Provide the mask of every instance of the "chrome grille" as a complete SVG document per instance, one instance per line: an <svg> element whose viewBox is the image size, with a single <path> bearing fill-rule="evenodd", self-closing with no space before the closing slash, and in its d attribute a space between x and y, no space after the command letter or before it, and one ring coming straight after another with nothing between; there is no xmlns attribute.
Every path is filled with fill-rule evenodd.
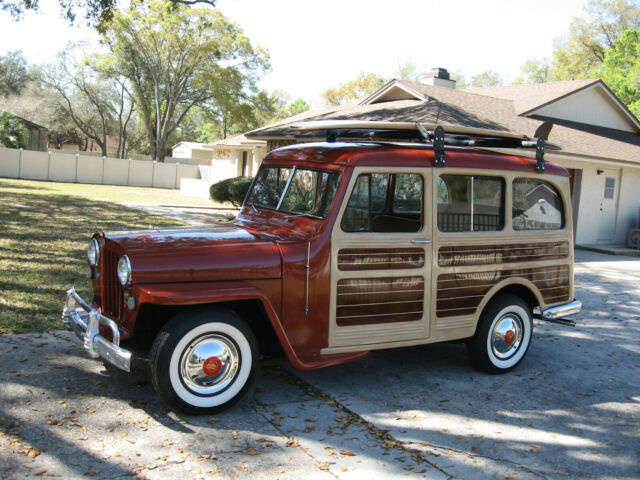
<svg viewBox="0 0 640 480"><path fill-rule="evenodd" d="M102 314L115 320L124 320L124 290L117 276L117 264L120 256L104 247L103 254L101 282L102 292Z"/></svg>

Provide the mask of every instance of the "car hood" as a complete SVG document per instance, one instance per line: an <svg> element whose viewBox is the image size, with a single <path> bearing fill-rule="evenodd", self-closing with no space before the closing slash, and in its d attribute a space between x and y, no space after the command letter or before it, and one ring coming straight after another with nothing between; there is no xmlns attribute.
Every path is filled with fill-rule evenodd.
<svg viewBox="0 0 640 480"><path fill-rule="evenodd" d="M255 234L246 229L235 226L214 226L210 227L198 227L104 233L105 252L113 252L111 262L116 262L121 255L128 254L132 267L132 280L135 284L178 282L197 282L231 280L269 279L281 277L281 257L279 249L275 242L267 237Z"/></svg>

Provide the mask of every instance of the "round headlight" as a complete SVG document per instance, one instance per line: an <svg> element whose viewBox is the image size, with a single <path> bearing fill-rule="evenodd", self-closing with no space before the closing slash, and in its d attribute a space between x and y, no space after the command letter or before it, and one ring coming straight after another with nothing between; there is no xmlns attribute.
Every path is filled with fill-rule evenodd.
<svg viewBox="0 0 640 480"><path fill-rule="evenodd" d="M131 262L126 254L119 259L117 267L117 273L119 280L123 286L130 285L131 281Z"/></svg>
<svg viewBox="0 0 640 480"><path fill-rule="evenodd" d="M99 261L100 246L96 238L92 238L90 241L87 254L88 256L89 264L92 266L97 266Z"/></svg>

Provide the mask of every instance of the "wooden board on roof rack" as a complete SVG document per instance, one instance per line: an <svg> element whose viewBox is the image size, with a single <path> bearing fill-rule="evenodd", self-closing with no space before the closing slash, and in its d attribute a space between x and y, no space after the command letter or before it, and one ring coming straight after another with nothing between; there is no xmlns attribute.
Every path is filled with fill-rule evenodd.
<svg viewBox="0 0 640 480"><path fill-rule="evenodd" d="M300 131L325 131L329 142L334 142L339 138L379 141L398 140L416 140L432 145L435 152L435 166L445 166L445 146L467 147L484 149L499 148L535 148L538 172L544 172L544 148L561 149L558 145L547 142L541 138L536 139L523 134L507 131L477 128L459 125L422 123L418 122L398 122L343 120L321 120L297 123L290 126L294 129Z"/></svg>
<svg viewBox="0 0 640 480"><path fill-rule="evenodd" d="M317 121L312 121L302 122L291 125L291 128L302 131L319 130L408 130L418 131L416 122L371 121L349 120L321 120ZM525 135L511 132L498 130L477 128L459 125L445 124L420 123L425 129L433 131L439 126L443 128L446 133L483 137L508 138L523 140L532 140L532 138Z"/></svg>

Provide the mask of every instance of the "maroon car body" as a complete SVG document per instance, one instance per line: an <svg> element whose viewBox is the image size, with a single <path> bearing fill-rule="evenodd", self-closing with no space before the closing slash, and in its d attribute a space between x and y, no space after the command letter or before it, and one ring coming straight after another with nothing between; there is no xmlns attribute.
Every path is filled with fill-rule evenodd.
<svg viewBox="0 0 640 480"><path fill-rule="evenodd" d="M99 261L89 267L95 295L89 306L73 291L69 292L63 316L68 326L79 330L85 341L85 346L125 370L129 368L128 352L119 346L119 340L148 336L151 340L173 323L185 324L185 312L195 312L196 316L211 306L217 312L223 309L239 319L231 322L238 330L251 329L253 337L245 347L230 334L231 340L208 339L206 343L192 343L189 352L202 356L189 363L177 354L175 362L182 362L183 384L189 392L205 397L214 383L206 383L220 373L221 356L202 354L196 349L222 349L227 356L242 358L242 349L261 348L267 343L277 343L293 366L299 369L312 369L360 359L368 354L367 342L363 340L361 348L330 348L332 313L332 231L339 226L341 208L348 200L358 171L391 167L395 171L434 171L434 148L419 146L377 143L317 143L283 148L270 152L260 168L283 167L338 173L339 179L332 203L325 218L312 218L245 203L232 224L159 230L97 233L94 237L99 246ZM528 157L464 149L447 149L446 170L492 175L502 171L512 175L536 176L536 160ZM171 379L163 381L156 372L153 383L166 401L175 408L197 413L211 411L234 402L236 397L222 403L202 404L198 399L193 403L171 389ZM565 211L570 211L566 198L567 170L547 161L543 177L554 182L562 193ZM530 292L525 300L532 306L544 309L572 301L572 280L561 301L548 303L536 292ZM118 277L118 263L125 254L130 262L130 277L124 287ZM561 241L571 246L570 219L566 217ZM424 195L428 202L436 195L431 190L430 178L425 177ZM167 346L155 346L151 356L167 356ZM478 318L490 298L478 306L471 334L475 331ZM429 343L431 335L411 340L408 344ZM236 365L236 370L220 380L229 383L242 367ZM433 247L433 260L436 264L437 248L448 243L440 240ZM180 335L167 330L166 337L177 336L172 348L179 344ZM215 363L212 376L202 375L202 368L206 371ZM85 332L93 328L93 339L87 341ZM192 329L208 321L200 319L193 324ZM443 238L434 225L433 237ZM425 309L433 302L426 295ZM162 388L171 390L163 395Z"/></svg>

